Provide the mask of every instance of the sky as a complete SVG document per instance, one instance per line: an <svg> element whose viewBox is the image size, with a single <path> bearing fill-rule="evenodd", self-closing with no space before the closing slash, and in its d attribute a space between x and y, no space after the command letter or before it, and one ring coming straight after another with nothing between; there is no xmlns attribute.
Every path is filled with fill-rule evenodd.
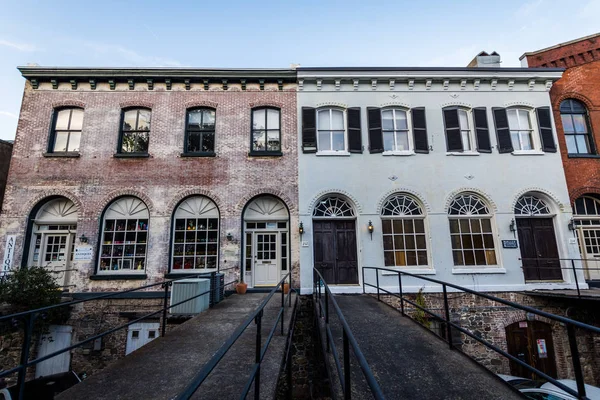
<svg viewBox="0 0 600 400"><path fill-rule="evenodd" d="M520 66L519 57L524 53L599 32L600 0L584 0L569 2L554 0L504 1L482 0L361 1L345 0L176 1L123 1L101 0L56 1L0 0L0 139L13 140L15 135L25 80L15 67L33 62L42 66L115 67L166 67L287 68L293 63L305 66L464 66L480 51L497 51L502 57L502 66Z"/></svg>

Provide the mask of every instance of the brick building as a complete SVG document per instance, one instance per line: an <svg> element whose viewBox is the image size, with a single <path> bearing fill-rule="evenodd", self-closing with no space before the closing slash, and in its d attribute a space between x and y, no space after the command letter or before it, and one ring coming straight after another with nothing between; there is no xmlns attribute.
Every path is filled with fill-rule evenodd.
<svg viewBox="0 0 600 400"><path fill-rule="evenodd" d="M13 146L12 142L0 140L0 213L2 213L2 207L3 201L7 180Z"/></svg>
<svg viewBox="0 0 600 400"><path fill-rule="evenodd" d="M573 205L574 217L570 227L575 230L581 246L582 258L592 260L585 262L586 279L590 285L600 285L600 262L592 261L600 255L600 127L600 33L539 50L526 53L521 57L522 65L528 67L558 67L566 69L561 79L554 83L550 93L553 110L570 199Z"/></svg>

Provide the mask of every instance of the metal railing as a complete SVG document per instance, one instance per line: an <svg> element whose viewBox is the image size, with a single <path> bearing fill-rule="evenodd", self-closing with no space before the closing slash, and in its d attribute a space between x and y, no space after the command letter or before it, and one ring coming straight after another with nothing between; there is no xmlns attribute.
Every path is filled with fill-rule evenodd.
<svg viewBox="0 0 600 400"><path fill-rule="evenodd" d="M0 323L10 321L15 328L19 323L23 323L23 343L21 348L20 361L19 365L10 369L0 372L0 379L17 372L18 399L23 400L25 388L27 368L66 352L77 348L144 320L162 314L162 325L161 336L165 336L166 332L167 310L180 305L202 296L221 290L238 281L232 281L213 287L208 290L179 302L169 305L169 289L174 282L192 277L198 277L197 274L147 285L118 292L113 292L88 298L70 301L36 309L3 316L0 316ZM33 337L36 319L40 318L44 319L48 311L64 307L69 307L79 304L99 300L110 299L128 293L141 291L160 286L163 290L163 307L156 311L144 315L129 322L90 337L62 349L30 361L31 341Z"/></svg>
<svg viewBox="0 0 600 400"><path fill-rule="evenodd" d="M448 345L451 349L455 348L452 339L452 327L508 359L516 363L550 382L566 392L583 400L587 399L585 390L583 374L575 331L575 327L600 335L600 328L546 312L527 306L516 303L450 283L427 277L387 268L375 267L363 267L362 271L363 285L363 293L366 286L376 288L378 301L380 301L380 291L400 299L400 311L402 315L410 317L405 312L405 302L413 306L445 324ZM538 369L533 367L496 346L451 321L447 287L457 291L471 294L558 322L564 324L567 330L573 368L577 384L577 392ZM444 309L444 317L434 313L413 301L405 297L403 293L402 280L403 275L437 284L442 286ZM398 275L398 293L389 291L379 286L379 271L391 272ZM365 270L375 270L376 284L365 283Z"/></svg>
<svg viewBox="0 0 600 400"><path fill-rule="evenodd" d="M178 400L186 400L192 397L198 389L239 338L240 338L247 328L253 321L256 325L256 346L254 366L241 394L240 399L245 399L254 383L254 399L260 399L260 378L261 364L279 324L280 326L280 334L284 336L284 312L286 300L289 308L291 305L291 294L296 291L291 288L291 275L289 271L269 293L256 310L249 315L246 319L233 333L222 346L218 349L214 355L195 376L185 389L175 398ZM262 342L262 321L264 309L276 292L281 287L281 305L274 324L270 331L264 344ZM286 298L283 288L286 279L289 279L289 290ZM291 379L291 363L288 359L288 369L289 379ZM288 334L287 345L291 339ZM296 296L295 306L298 301L298 296Z"/></svg>
<svg viewBox="0 0 600 400"><path fill-rule="evenodd" d="M351 399L351 379L350 356L350 346L370 389L372 394L375 399L385 399L384 395L359 346L337 302L328 285L318 270L313 267L314 275L314 291L313 295L316 299L318 303L320 316L325 318L326 341L327 351L332 353L334 360L344 399L348 400ZM329 323L330 316L329 307L330 301L333 306L335 313L341 323L342 329L343 359L344 366L342 368L339 355ZM324 293L320 290L324 287Z"/></svg>

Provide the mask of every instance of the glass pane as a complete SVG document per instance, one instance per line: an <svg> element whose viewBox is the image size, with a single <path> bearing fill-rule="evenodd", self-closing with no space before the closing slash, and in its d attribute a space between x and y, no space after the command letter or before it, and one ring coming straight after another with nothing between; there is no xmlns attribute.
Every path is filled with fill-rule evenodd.
<svg viewBox="0 0 600 400"><path fill-rule="evenodd" d="M255 110L253 113L253 129L264 129L266 128L265 123L265 114L266 110L264 109L258 109L260 110Z"/></svg>
<svg viewBox="0 0 600 400"><path fill-rule="evenodd" d="M576 143L575 135L565 135L568 152L569 153L574 154L578 153Z"/></svg>
<svg viewBox="0 0 600 400"><path fill-rule="evenodd" d="M487 265L496 265L497 263L497 262L494 250L487 250L485 251L486 257Z"/></svg>
<svg viewBox="0 0 600 400"><path fill-rule="evenodd" d="M461 249L461 246L460 235L451 235L451 241L453 250L454 249Z"/></svg>
<svg viewBox="0 0 600 400"><path fill-rule="evenodd" d="M480 249L484 248L483 243L483 237L480 235L474 235L473 238L473 242L474 248L479 249Z"/></svg>
<svg viewBox="0 0 600 400"><path fill-rule="evenodd" d="M383 244L384 250L393 250L393 237L390 235L384 235L383 238Z"/></svg>
<svg viewBox="0 0 600 400"><path fill-rule="evenodd" d="M416 238L416 248L419 249L425 249L426 247L426 243L425 236L423 235L417 235Z"/></svg>
<svg viewBox="0 0 600 400"><path fill-rule="evenodd" d="M404 232L407 233L413 233L413 220L405 220L404 223Z"/></svg>
<svg viewBox="0 0 600 400"><path fill-rule="evenodd" d="M191 127L195 128L199 128L201 123L202 117L202 110L192 110L188 112L188 126Z"/></svg>
<svg viewBox="0 0 600 400"><path fill-rule="evenodd" d="M458 110L459 122L461 131L462 130L468 130L469 128L468 120L467 116L467 112L463 110Z"/></svg>
<svg viewBox="0 0 600 400"><path fill-rule="evenodd" d="M79 152L81 134L80 132L71 132L67 151L74 152Z"/></svg>
<svg viewBox="0 0 600 400"><path fill-rule="evenodd" d="M417 253L418 261L418 265L427 265L427 255L426 251L418 251Z"/></svg>
<svg viewBox="0 0 600 400"><path fill-rule="evenodd" d="M453 233L459 233L458 220L454 219L452 219L448 222L450 222L450 232Z"/></svg>
<svg viewBox="0 0 600 400"><path fill-rule="evenodd" d="M391 110L385 110L381 112L382 122L382 129L385 130L392 130L394 129L393 118L393 111Z"/></svg>
<svg viewBox="0 0 600 400"><path fill-rule="evenodd" d="M462 252L460 251L453 251L454 266L455 265L464 265L464 261L463 259Z"/></svg>
<svg viewBox="0 0 600 400"><path fill-rule="evenodd" d="M254 131L253 133L253 137L252 141L253 145L253 150L256 151L265 151L266 149L266 145L265 141L266 139L265 135L265 131L260 130L258 131Z"/></svg>
<svg viewBox="0 0 600 400"><path fill-rule="evenodd" d="M511 131L511 139L513 147L516 150L521 150L521 145L519 139L519 133L517 132Z"/></svg>
<svg viewBox="0 0 600 400"><path fill-rule="evenodd" d="M578 115L573 115L572 118L573 116L574 129L576 133L587 133L587 128L585 118L585 116L580 114Z"/></svg>
<svg viewBox="0 0 600 400"><path fill-rule="evenodd" d="M394 253L392 252L384 252L384 258L385 266L395 266L394 255Z"/></svg>
<svg viewBox="0 0 600 400"><path fill-rule="evenodd" d="M402 233L403 231L402 224L402 220L394 220L393 223L393 230L395 234Z"/></svg>
<svg viewBox="0 0 600 400"><path fill-rule="evenodd" d="M519 125L521 129L530 129L529 118L529 112L525 110L518 110L518 113Z"/></svg>
<svg viewBox="0 0 600 400"><path fill-rule="evenodd" d="M394 235L394 247L397 251L398 250L404 249L403 235Z"/></svg>
<svg viewBox="0 0 600 400"><path fill-rule="evenodd" d="M214 133L203 133L202 144L202 150L200 151L207 152L214 152Z"/></svg>
<svg viewBox="0 0 600 400"><path fill-rule="evenodd" d="M69 119L71 110L69 109L65 109L67 110L61 110L57 113L55 129L60 130L67 130L68 128Z"/></svg>
<svg viewBox="0 0 600 400"><path fill-rule="evenodd" d="M414 249L416 248L415 243L415 237L412 235L406 235L405 238L405 248L408 249Z"/></svg>
<svg viewBox="0 0 600 400"><path fill-rule="evenodd" d="M203 110L203 114L202 129L209 130L214 130L215 128L215 111L213 110Z"/></svg>
<svg viewBox="0 0 600 400"><path fill-rule="evenodd" d="M417 261L416 252L412 251L408 251L410 252L406 252L406 256L407 260L406 265L417 265Z"/></svg>
<svg viewBox="0 0 600 400"><path fill-rule="evenodd" d="M383 234L390 234L391 232L391 221L389 220L382 220L382 226Z"/></svg>
<svg viewBox="0 0 600 400"><path fill-rule="evenodd" d="M56 135L55 140L54 151L57 152L63 152L67 151L68 132L57 132Z"/></svg>
<svg viewBox="0 0 600 400"><path fill-rule="evenodd" d="M415 231L417 233L424 233L424 221L421 219L416 219L415 221L414 219Z"/></svg>
<svg viewBox="0 0 600 400"><path fill-rule="evenodd" d="M383 138L384 150L387 151L393 151L395 150L394 143L394 132L390 131L388 132L383 132Z"/></svg>
<svg viewBox="0 0 600 400"><path fill-rule="evenodd" d="M470 232L469 221L468 219L462 219L459 221L460 225L460 229L462 233L466 233Z"/></svg>
<svg viewBox="0 0 600 400"><path fill-rule="evenodd" d="M343 116L343 112L338 110L332 110L332 125L331 129L334 130L342 130L344 129Z"/></svg>
<svg viewBox="0 0 600 400"><path fill-rule="evenodd" d="M279 110L268 109L267 112L267 128L270 129L279 129Z"/></svg>
<svg viewBox="0 0 600 400"><path fill-rule="evenodd" d="M148 110L139 110L139 116L137 130L150 130L150 124L151 112Z"/></svg>
<svg viewBox="0 0 600 400"><path fill-rule="evenodd" d="M475 262L475 257L473 252L471 251L465 251L463 252L464 258L464 265L476 265Z"/></svg>
<svg viewBox="0 0 600 400"><path fill-rule="evenodd" d="M267 150L270 151L276 151L280 150L280 144L279 140L280 132L278 131L268 131L267 134Z"/></svg>
<svg viewBox="0 0 600 400"><path fill-rule="evenodd" d="M561 115L562 125L563 123L563 129L565 133L572 133L574 132L574 128L572 119L571 115Z"/></svg>
<svg viewBox="0 0 600 400"><path fill-rule="evenodd" d="M200 150L200 140L201 136L200 133L189 133L188 136L187 152L199 152Z"/></svg>
<svg viewBox="0 0 600 400"><path fill-rule="evenodd" d="M463 249L469 249L473 248L472 236L467 234L462 234L464 235L461 235Z"/></svg>
<svg viewBox="0 0 600 400"><path fill-rule="evenodd" d="M343 150L345 149L344 142L344 132L342 131L337 131L332 133L333 135L333 146L332 150Z"/></svg>
<svg viewBox="0 0 600 400"><path fill-rule="evenodd" d="M69 128L71 130L81 130L82 128L83 114L83 110L77 109L73 109L72 112L71 118L71 122Z"/></svg>
<svg viewBox="0 0 600 400"><path fill-rule="evenodd" d="M397 132L397 150L401 151L405 151L409 150L408 136L408 132L407 131L403 131L401 132Z"/></svg>
<svg viewBox="0 0 600 400"><path fill-rule="evenodd" d="M482 227L482 231L487 233L491 233L491 221L488 219L482 219L481 221Z"/></svg>
<svg viewBox="0 0 600 400"><path fill-rule="evenodd" d="M470 136L470 132L468 131L461 131L461 135L463 147L464 152L465 151L470 151L471 149Z"/></svg>
<svg viewBox="0 0 600 400"><path fill-rule="evenodd" d="M484 235L483 234L483 239L485 248L488 249L493 249L494 247L493 239L492 235L488 234Z"/></svg>
<svg viewBox="0 0 600 400"><path fill-rule="evenodd" d="M531 138L531 134L528 132L524 132L521 134L522 146L522 150L529 150L533 149Z"/></svg>
<svg viewBox="0 0 600 400"><path fill-rule="evenodd" d="M480 233L481 231L480 220L478 219L475 219L471 220L471 232L476 233Z"/></svg>
<svg viewBox="0 0 600 400"><path fill-rule="evenodd" d="M331 129L330 124L330 113L328 109L326 110L322 110L318 112L318 129L321 130L327 130Z"/></svg>
<svg viewBox="0 0 600 400"><path fill-rule="evenodd" d="M135 130L136 126L137 112L137 110L129 110L125 112L124 111L123 124L123 130Z"/></svg>
<svg viewBox="0 0 600 400"><path fill-rule="evenodd" d="M329 131L323 132L320 131L318 134L318 149L324 151L331 150L330 135L331 134Z"/></svg>
<svg viewBox="0 0 600 400"><path fill-rule="evenodd" d="M515 109L510 109L508 110L507 111L507 115L509 124L509 128L512 130L518 130L519 126L518 122L517 113Z"/></svg>
<svg viewBox="0 0 600 400"><path fill-rule="evenodd" d="M475 255L476 265L486 265L486 263L485 254L483 250L477 250L476 252L475 250Z"/></svg>
<svg viewBox="0 0 600 400"><path fill-rule="evenodd" d="M587 142L587 136L585 135L576 135L576 138L578 150L579 153L589 153Z"/></svg>
<svg viewBox="0 0 600 400"><path fill-rule="evenodd" d="M396 121L396 128L397 130L408 129L407 122L406 112L401 110L397 110L395 111Z"/></svg>

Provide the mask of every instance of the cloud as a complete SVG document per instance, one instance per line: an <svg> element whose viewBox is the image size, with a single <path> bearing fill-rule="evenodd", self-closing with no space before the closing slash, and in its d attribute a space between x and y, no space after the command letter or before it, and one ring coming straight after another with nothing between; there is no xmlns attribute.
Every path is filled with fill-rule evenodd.
<svg viewBox="0 0 600 400"><path fill-rule="evenodd" d="M0 116L5 116L11 118L17 119L18 117L18 115L17 114L6 111L0 111Z"/></svg>
<svg viewBox="0 0 600 400"><path fill-rule="evenodd" d="M9 47L23 52L32 52L37 51L37 50L36 46L30 44L22 43L11 42L11 41L0 39L0 45L3 46Z"/></svg>

